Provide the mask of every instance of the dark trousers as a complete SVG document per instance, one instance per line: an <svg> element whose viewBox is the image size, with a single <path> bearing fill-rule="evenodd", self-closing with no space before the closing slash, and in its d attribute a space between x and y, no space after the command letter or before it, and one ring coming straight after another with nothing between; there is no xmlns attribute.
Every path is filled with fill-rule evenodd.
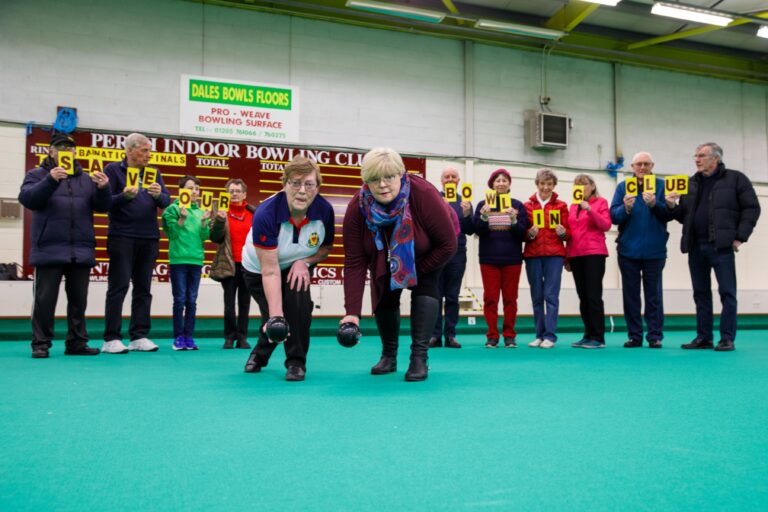
<svg viewBox="0 0 768 512"><path fill-rule="evenodd" d="M41 347L51 347L54 334L54 324L55 310L62 278L65 278L65 291L67 298L67 316L68 330L66 338L66 345L74 347L87 343L88 339L85 316L89 283L90 267L70 264L50 266L40 266L35 269L33 288L34 298L32 316L32 348Z"/></svg>
<svg viewBox="0 0 768 512"><path fill-rule="evenodd" d="M105 324L104 341L122 340L122 311L129 284L133 284L129 333L131 341L147 337L151 327L150 313L152 298L150 291L152 276L159 249L158 239L151 239L111 236L108 240L107 248L110 260L105 310Z"/></svg>
<svg viewBox="0 0 768 512"><path fill-rule="evenodd" d="M244 271L241 263L236 263L234 276L222 280L221 283L224 293L224 334L225 340L236 342L238 341L245 342L247 338L251 297L244 276ZM235 308L237 302L237 313Z"/></svg>
<svg viewBox="0 0 768 512"><path fill-rule="evenodd" d="M711 287L711 274L713 269L718 283L718 290L722 307L720 322L720 334L721 340L735 341L737 326L737 288L734 251L730 248L717 250L713 243L695 243L689 254L688 262L691 276L696 307L697 327L697 337L706 340L713 340L713 301Z"/></svg>
<svg viewBox="0 0 768 512"><path fill-rule="evenodd" d="M408 288L411 292L411 315L410 319L412 339L411 348L411 358L427 359L429 333L435 324L435 317L438 307L438 282L441 269L437 269L429 273L418 274L416 286ZM396 357L399 343L399 314L402 289L391 290L387 285L374 313L377 319L377 325L382 342L382 356ZM435 311L426 311L417 307L420 297L430 297L434 299L433 303ZM423 333L426 337L415 336ZM426 308L430 308L428 301ZM389 275L386 282L389 283Z"/></svg>
<svg viewBox="0 0 768 512"><path fill-rule="evenodd" d="M283 343L286 356L285 367L296 366L306 369L306 360L310 342L310 329L314 304L311 299L311 295L308 289L304 291L291 290L287 281L288 268L281 272L283 311L289 325L290 333L287 340ZM257 345L254 349L257 364L262 367L267 366L269 359L277 344L270 342L263 330L263 326L270 317L269 312L269 307L264 290L261 274L253 273L243 270L248 288L251 295L258 304L261 314L261 323Z"/></svg>
<svg viewBox="0 0 768 512"><path fill-rule="evenodd" d="M664 315L663 306L663 288L662 279L666 259L637 259L629 258L619 255L619 267L622 278L622 290L624 315L628 330L629 339L636 341L643 341L643 329L641 313L641 299L640 295L641 281L644 294L645 304L645 318L647 329L646 339L649 341L662 340Z"/></svg>
<svg viewBox="0 0 768 512"><path fill-rule="evenodd" d="M431 337L440 339L443 333L446 339L455 337L459 314L459 295L466 265L466 251L459 250L454 256L443 268L439 275L438 282L438 294L442 300L439 306L437 320ZM443 306L444 308L444 325L443 322Z"/></svg>
<svg viewBox="0 0 768 512"><path fill-rule="evenodd" d="M604 305L602 297L603 291L603 281L606 265L606 255L591 255L570 258L569 261L580 303L580 314L585 328L583 339L597 341L601 343L605 343L605 322Z"/></svg>
<svg viewBox="0 0 768 512"><path fill-rule="evenodd" d="M170 278L172 287L173 303L173 334L174 338L181 336L189 338L193 338L196 318L196 305L201 277L202 265L180 264L172 264L170 268Z"/></svg>

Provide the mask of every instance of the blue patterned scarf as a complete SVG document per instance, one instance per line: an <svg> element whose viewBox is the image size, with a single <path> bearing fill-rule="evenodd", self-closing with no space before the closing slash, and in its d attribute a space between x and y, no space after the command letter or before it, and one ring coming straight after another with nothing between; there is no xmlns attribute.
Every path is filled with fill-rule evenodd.
<svg viewBox="0 0 768 512"><path fill-rule="evenodd" d="M389 265L391 277L389 289L393 290L411 287L417 285L415 259L413 224L408 201L410 193L410 176L405 172L401 179L401 185L400 192L394 200L387 205L382 205L376 201L370 190L368 184L364 184L360 194L360 211L365 219L366 225L373 234L376 247L379 251L384 250L384 237L381 229L394 224L393 235L387 248Z"/></svg>

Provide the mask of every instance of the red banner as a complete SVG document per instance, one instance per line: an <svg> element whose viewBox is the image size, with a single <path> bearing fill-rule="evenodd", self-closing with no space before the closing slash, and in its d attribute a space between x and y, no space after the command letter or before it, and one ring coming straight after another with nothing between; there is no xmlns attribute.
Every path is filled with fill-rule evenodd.
<svg viewBox="0 0 768 512"><path fill-rule="evenodd" d="M336 236L334 246L329 258L315 268L312 281L317 284L341 284L343 277L343 254L342 223L347 204L361 185L360 165L364 152L350 151L335 151L294 146L268 146L183 138L150 137L152 144L151 166L158 169L173 199L178 195L178 179L187 174L197 176L201 181L201 191L211 191L216 198L230 178L241 178L248 186L248 202L254 206L282 189L281 179L284 166L296 155L303 154L318 162L323 176L323 184L320 192L334 207L336 219ZM76 158L86 172L103 169L106 165L123 159L125 135L96 131L78 131L73 134L77 144ZM108 219L106 214L95 214L96 248L97 266L92 269L91 281L107 281L109 261L106 249ZM35 127L27 135L26 169L37 167L47 155L51 130ZM154 276L157 281L169 281L168 240L161 234L160 255L155 266ZM29 264L31 213L26 210L24 224L24 275L32 275L32 268ZM408 172L425 174L426 160L422 158L403 157ZM207 275L209 265L217 248L216 244L206 241L203 274Z"/></svg>

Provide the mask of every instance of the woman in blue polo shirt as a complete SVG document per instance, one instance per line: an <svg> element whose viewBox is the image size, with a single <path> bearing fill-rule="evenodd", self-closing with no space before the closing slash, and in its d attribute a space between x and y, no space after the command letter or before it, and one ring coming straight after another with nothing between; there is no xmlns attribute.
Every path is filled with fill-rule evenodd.
<svg viewBox="0 0 768 512"><path fill-rule="evenodd" d="M310 326L313 307L310 292L311 267L327 257L332 247L334 234L334 213L332 205L319 194L322 179L318 165L307 157L297 156L286 165L282 176L283 189L263 202L254 213L252 228L245 242L242 261L246 283L261 312L262 323L257 344L251 353L245 366L245 373L257 373L267 364L276 344L267 337L265 330L268 320L279 319L288 323L289 332L284 344L286 355L286 381L301 381L305 378Z"/></svg>

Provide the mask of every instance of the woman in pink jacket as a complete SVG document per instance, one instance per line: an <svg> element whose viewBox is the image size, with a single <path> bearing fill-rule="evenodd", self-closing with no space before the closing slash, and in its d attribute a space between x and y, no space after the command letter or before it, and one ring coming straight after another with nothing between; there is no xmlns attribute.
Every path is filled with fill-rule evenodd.
<svg viewBox="0 0 768 512"><path fill-rule="evenodd" d="M571 204L568 220L570 231L570 238L567 244L567 255L566 270L572 271L580 303L580 313L585 329L583 338L571 346L577 348L604 348L605 319L602 295L602 283L605 270L605 262L608 254L605 235L612 225L607 201L599 196L594 180L586 174L579 174L574 181L574 185L584 185L583 202Z"/></svg>

